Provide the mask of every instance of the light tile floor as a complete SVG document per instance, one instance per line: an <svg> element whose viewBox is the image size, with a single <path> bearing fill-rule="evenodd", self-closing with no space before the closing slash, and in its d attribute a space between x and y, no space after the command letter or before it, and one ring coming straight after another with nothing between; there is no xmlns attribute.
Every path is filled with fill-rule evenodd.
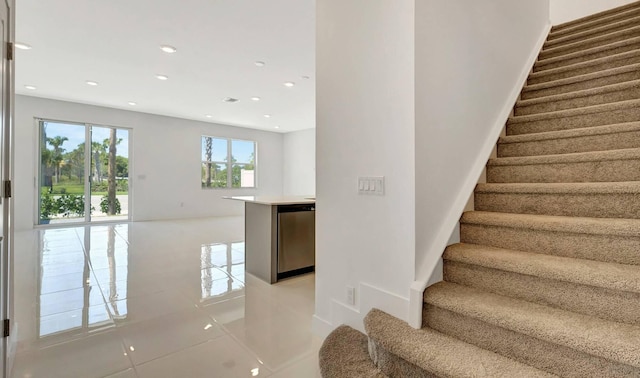
<svg viewBox="0 0 640 378"><path fill-rule="evenodd" d="M243 217L232 217L182 221L138 222L113 225L76 226L16 233L15 241L15 317L18 343L12 377L28 378L45 377L121 377L319 377L317 353L322 340L311 333L311 319L314 309L314 274L308 274L270 285L244 272Z"/></svg>

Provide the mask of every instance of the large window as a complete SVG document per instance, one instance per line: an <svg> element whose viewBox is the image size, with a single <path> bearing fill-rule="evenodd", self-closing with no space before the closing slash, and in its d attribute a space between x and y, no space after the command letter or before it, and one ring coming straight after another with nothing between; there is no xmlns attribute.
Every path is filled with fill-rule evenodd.
<svg viewBox="0 0 640 378"><path fill-rule="evenodd" d="M202 188L252 188L256 187L256 157L256 143L252 141L236 140L207 136L203 136L201 148L201 184Z"/></svg>

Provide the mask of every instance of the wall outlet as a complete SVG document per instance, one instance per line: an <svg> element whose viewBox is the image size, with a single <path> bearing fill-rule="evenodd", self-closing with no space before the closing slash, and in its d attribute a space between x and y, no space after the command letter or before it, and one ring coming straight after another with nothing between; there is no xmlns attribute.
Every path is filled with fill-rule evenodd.
<svg viewBox="0 0 640 378"><path fill-rule="evenodd" d="M346 300L347 304L352 305L352 306L355 305L355 288L350 286L347 286L346 289Z"/></svg>

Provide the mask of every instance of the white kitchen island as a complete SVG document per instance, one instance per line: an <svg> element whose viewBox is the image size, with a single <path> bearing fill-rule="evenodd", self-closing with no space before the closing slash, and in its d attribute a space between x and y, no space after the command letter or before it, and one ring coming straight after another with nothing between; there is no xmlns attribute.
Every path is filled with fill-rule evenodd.
<svg viewBox="0 0 640 378"><path fill-rule="evenodd" d="M245 266L247 272L269 283L274 283L282 279L305 273L313 272L315 268L315 198L300 196L236 196L224 198L245 202Z"/></svg>

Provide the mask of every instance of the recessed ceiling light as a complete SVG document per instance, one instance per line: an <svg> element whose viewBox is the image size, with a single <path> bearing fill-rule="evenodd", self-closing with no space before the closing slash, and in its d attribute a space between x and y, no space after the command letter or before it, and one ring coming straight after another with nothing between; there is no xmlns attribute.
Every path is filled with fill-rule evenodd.
<svg viewBox="0 0 640 378"><path fill-rule="evenodd" d="M288 81L290 82L286 82L283 84L287 87L292 87L296 84L293 82L292 82Z"/></svg>
<svg viewBox="0 0 640 378"><path fill-rule="evenodd" d="M208 118L212 118L212 115L208 114L206 114L205 117Z"/></svg>
<svg viewBox="0 0 640 378"><path fill-rule="evenodd" d="M92 86L97 86L98 84L98 82L88 80L87 82L86 80L86 84Z"/></svg>
<svg viewBox="0 0 640 378"><path fill-rule="evenodd" d="M25 85L25 88L29 90L35 90L38 88L35 86L29 85Z"/></svg>
<svg viewBox="0 0 640 378"><path fill-rule="evenodd" d="M256 101L260 101L261 99L260 97L254 96L256 97L251 97L251 100Z"/></svg>
<svg viewBox="0 0 640 378"><path fill-rule="evenodd" d="M301 76L301 78L306 80L309 79L310 79L310 77L305 75L303 76Z"/></svg>
<svg viewBox="0 0 640 378"><path fill-rule="evenodd" d="M266 63L262 61L256 61L254 64L259 67L261 67L265 66Z"/></svg>
<svg viewBox="0 0 640 378"><path fill-rule="evenodd" d="M281 128L278 126L273 127L276 129L277 129Z"/></svg>
<svg viewBox="0 0 640 378"><path fill-rule="evenodd" d="M32 46L28 44L24 43L16 42L14 45L16 48L24 50L28 50L32 49Z"/></svg>
<svg viewBox="0 0 640 378"><path fill-rule="evenodd" d="M169 45L161 45L160 48L163 51L170 54L173 53L174 53L178 50L174 47Z"/></svg>
<svg viewBox="0 0 640 378"><path fill-rule="evenodd" d="M166 80L168 80L168 76L160 74L157 74L156 77L157 79L165 81Z"/></svg>
<svg viewBox="0 0 640 378"><path fill-rule="evenodd" d="M136 106L138 104L135 102L131 101L127 103L132 106Z"/></svg>
<svg viewBox="0 0 640 378"><path fill-rule="evenodd" d="M222 100L225 102L231 103L238 102L239 100L235 98L230 97L226 97Z"/></svg>
<svg viewBox="0 0 640 378"><path fill-rule="evenodd" d="M265 119L266 118L270 118L272 116L269 114L264 114Z"/></svg>

